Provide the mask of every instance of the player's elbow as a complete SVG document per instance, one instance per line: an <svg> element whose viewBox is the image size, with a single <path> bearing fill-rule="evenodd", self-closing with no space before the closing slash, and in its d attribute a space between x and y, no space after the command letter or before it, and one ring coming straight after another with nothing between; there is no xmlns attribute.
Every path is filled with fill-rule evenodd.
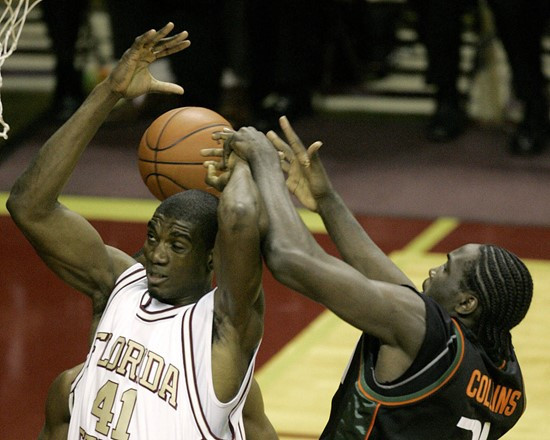
<svg viewBox="0 0 550 440"><path fill-rule="evenodd" d="M27 224L30 224L38 222L51 210L47 210L46 208L36 201L35 197L27 192L20 192L16 190L12 190L6 202L6 208L10 214L10 215L16 224L21 227ZM55 203L52 208L53 209L55 207Z"/></svg>
<svg viewBox="0 0 550 440"><path fill-rule="evenodd" d="M304 254L303 250L281 242L266 247L264 254L266 264L273 275L277 280L287 285L292 285L298 277L298 273L305 264L306 255Z"/></svg>
<svg viewBox="0 0 550 440"><path fill-rule="evenodd" d="M23 222L25 218L28 218L32 213L32 204L29 199L29 198L21 195L16 192L12 191L9 196L6 202L6 207L11 216L17 224L18 223Z"/></svg>
<svg viewBox="0 0 550 440"><path fill-rule="evenodd" d="M231 231L244 230L248 228L253 227L258 224L258 210L254 202L250 203L242 200L223 200L223 198L218 209L219 223L221 227Z"/></svg>

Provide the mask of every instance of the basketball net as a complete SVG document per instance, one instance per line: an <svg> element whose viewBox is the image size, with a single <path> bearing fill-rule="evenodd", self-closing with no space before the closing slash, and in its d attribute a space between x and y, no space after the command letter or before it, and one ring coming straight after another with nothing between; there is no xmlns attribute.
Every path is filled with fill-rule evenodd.
<svg viewBox="0 0 550 440"><path fill-rule="evenodd" d="M18 41L26 19L30 11L42 0L4 0L4 5L0 17L0 90L3 83L1 73L1 69L6 59L16 50ZM2 130L0 133L0 137L7 139L10 126L3 120L3 107L0 94L0 123Z"/></svg>

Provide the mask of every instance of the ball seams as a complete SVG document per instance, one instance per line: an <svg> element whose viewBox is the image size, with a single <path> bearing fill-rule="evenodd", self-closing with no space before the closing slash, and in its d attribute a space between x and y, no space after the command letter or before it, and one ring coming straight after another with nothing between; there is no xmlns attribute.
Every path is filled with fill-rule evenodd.
<svg viewBox="0 0 550 440"><path fill-rule="evenodd" d="M198 165L203 166L204 162L202 161L183 161L179 162L175 161L164 161L152 159L147 159L139 158L140 163L141 162L154 164L165 165ZM206 156L205 158L205 162L207 160Z"/></svg>
<svg viewBox="0 0 550 440"><path fill-rule="evenodd" d="M174 141L170 144L163 147L159 147L158 143L159 144L162 137L162 134L168 123L164 126L156 142L156 146L151 146L148 142L146 136L146 141L145 146L153 151L163 151L167 150L176 146L181 142L196 134L201 132L207 130L217 127L225 127L232 128L228 125L220 122L221 123L210 124L206 126L203 126L197 129Z"/></svg>

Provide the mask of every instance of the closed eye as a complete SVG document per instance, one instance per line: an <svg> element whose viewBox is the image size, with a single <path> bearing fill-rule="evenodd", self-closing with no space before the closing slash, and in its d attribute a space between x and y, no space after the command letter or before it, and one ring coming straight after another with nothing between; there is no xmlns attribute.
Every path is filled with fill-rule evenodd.
<svg viewBox="0 0 550 440"><path fill-rule="evenodd" d="M172 245L173 250L176 252L181 253L186 251L187 250L187 246L183 244L178 242L174 242Z"/></svg>

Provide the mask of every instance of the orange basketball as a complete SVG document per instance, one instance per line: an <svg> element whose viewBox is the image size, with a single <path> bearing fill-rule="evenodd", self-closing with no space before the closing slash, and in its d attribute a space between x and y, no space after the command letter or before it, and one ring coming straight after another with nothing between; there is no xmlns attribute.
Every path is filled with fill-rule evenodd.
<svg viewBox="0 0 550 440"><path fill-rule="evenodd" d="M163 114L153 121L142 136L138 151L138 164L141 177L153 195L159 199L163 200L173 194L189 189L201 189L214 194L219 194L216 190L205 183L206 170L202 163L208 159L200 155L200 149L221 147L221 143L212 139L212 134L225 128L232 128L229 122L219 114L206 108L198 107L184 107L171 110Z"/></svg>

